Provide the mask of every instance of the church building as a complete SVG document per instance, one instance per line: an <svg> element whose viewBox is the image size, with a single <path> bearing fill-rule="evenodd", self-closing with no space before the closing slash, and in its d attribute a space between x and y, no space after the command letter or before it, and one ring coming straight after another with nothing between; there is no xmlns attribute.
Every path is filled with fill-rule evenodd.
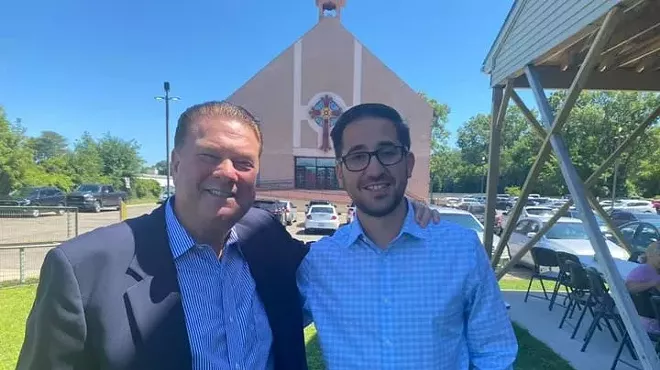
<svg viewBox="0 0 660 370"><path fill-rule="evenodd" d="M228 100L247 108L261 120L264 145L257 187L264 189L289 189L340 190L335 173L335 161L330 132L339 115L354 105L370 102L387 104L396 108L410 127L412 151L416 158L414 171L408 185L408 194L417 198L428 198L430 179L429 166L431 131L433 111L429 104L357 40L341 23L341 16L346 0L316 0L319 21L315 26L267 65L230 96Z"/></svg>

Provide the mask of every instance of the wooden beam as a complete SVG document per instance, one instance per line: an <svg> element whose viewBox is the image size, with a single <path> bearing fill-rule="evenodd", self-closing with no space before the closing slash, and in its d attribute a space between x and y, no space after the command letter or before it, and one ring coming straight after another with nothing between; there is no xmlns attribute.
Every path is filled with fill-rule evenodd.
<svg viewBox="0 0 660 370"><path fill-rule="evenodd" d="M592 74L583 88L587 90L617 90L640 91L652 91L656 92L660 91L660 72L656 71L650 71L644 74L637 73L632 69L616 69ZM576 75L576 71L570 69L566 71L561 71L559 67L551 66L538 66L536 68L541 82L546 89L565 89L569 87ZM529 83L526 76L523 74L513 80L514 88L529 88Z"/></svg>
<svg viewBox="0 0 660 370"><path fill-rule="evenodd" d="M563 103L548 128L548 133L524 183L518 200L509 214L509 219L501 235L500 240L491 261L492 266L497 266L505 246L508 242L517 221L522 211L523 205L527 200L532 185L536 180L552 149L551 142L553 135L559 132L565 123L584 86L592 73L601 52L616 26L621 14L621 8L615 6L607 14L585 58L569 88ZM537 93L544 91L540 79L536 77L533 81L535 85L533 91ZM532 76L538 76L536 69L530 65L525 68L526 75Z"/></svg>

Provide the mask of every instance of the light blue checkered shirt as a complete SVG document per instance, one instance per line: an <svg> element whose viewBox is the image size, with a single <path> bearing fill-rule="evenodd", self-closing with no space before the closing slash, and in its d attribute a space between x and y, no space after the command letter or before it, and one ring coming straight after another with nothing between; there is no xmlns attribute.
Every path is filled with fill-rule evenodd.
<svg viewBox="0 0 660 370"><path fill-rule="evenodd" d="M408 203L408 212L402 230L386 249L379 249L364 233L358 221L342 227L331 237L326 237L313 244L298 272L298 281L305 304L305 309L315 324L328 370L349 369L418 369L468 369L472 366L480 370L511 369L517 353L517 341L494 275L484 249L475 232L446 221L423 229L415 222L412 207Z"/></svg>
<svg viewBox="0 0 660 370"><path fill-rule="evenodd" d="M270 354L272 335L266 314L255 289L255 283L240 250L238 235L233 228L220 260L211 247L206 245L198 245L177 219L170 198L166 206L166 223L170 246L176 267L191 350L194 370L219 369L272 369L272 361Z"/></svg>

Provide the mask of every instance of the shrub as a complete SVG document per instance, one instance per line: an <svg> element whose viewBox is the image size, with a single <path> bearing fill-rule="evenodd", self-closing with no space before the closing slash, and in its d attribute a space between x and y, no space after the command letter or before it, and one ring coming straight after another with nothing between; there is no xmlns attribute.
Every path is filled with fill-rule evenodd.
<svg viewBox="0 0 660 370"><path fill-rule="evenodd" d="M147 198L156 197L160 196L161 191L161 187L157 181L152 179L144 179L136 178L132 180L131 189L131 195L138 198Z"/></svg>

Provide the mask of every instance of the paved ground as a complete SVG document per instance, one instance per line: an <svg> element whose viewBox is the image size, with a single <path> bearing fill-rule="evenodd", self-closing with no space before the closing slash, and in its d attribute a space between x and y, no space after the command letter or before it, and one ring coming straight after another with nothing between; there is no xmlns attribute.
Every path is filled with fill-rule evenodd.
<svg viewBox="0 0 660 370"><path fill-rule="evenodd" d="M2 247L3 244L14 243L14 244L41 243L67 240L75 235L75 213L61 215L47 215L37 218L0 218L0 281L15 280L20 278L20 258L19 249ZM96 228L112 224L119 220L119 212L115 211L97 213L78 213L79 234L90 231ZM38 277L42 262L46 254L52 247L31 247L25 249L25 268L26 278ZM302 230L304 216L304 212L298 212L298 223L288 227L289 232L297 238L304 241L313 241L319 239L323 235L305 235ZM154 209L156 205L137 205L128 207L128 217L135 217L149 212Z"/></svg>
<svg viewBox="0 0 660 370"><path fill-rule="evenodd" d="M76 224L75 212L62 215L44 215L38 218L22 217L0 217L0 281L20 279L20 259L19 250L15 248L7 248L2 246L9 244L25 244L44 243L56 241L63 241L75 236ZM90 231L98 227L109 225L119 221L119 211L105 211L100 213L78 213L78 229L80 234ZM37 277L45 255L51 247L25 248L25 266L26 278ZM155 208L155 205L137 205L128 207L128 217L135 217L148 212Z"/></svg>
<svg viewBox="0 0 660 370"><path fill-rule="evenodd" d="M20 278L20 256L19 249L14 247L10 248L1 246L10 243L19 244L57 242L63 241L75 236L76 222L75 213L60 215L47 215L37 218L0 218L0 282L10 280L16 280ZM119 211L107 211L96 214L92 213L78 213L78 229L80 234L90 231L96 228L112 224L119 221ZM34 278L38 276L45 255L52 246L26 248L24 258L26 278ZM286 229L295 237L305 242L318 240L324 235L308 235L303 232L304 204L299 204L298 221ZM137 205L128 207L128 217L134 217L151 212L157 205ZM345 211L339 208L341 222L345 220ZM523 274L519 278L528 279L527 275Z"/></svg>

